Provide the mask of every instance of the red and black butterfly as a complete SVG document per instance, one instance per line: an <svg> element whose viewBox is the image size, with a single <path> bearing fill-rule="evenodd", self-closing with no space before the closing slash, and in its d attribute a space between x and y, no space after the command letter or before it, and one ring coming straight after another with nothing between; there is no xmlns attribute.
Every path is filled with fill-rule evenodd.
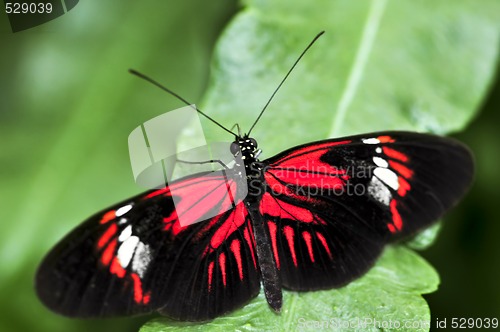
<svg viewBox="0 0 500 332"><path fill-rule="evenodd" d="M464 145L452 139L409 132L380 132L314 142L295 147L260 162L256 141L248 135L236 135L230 152L241 157L245 163L226 169L232 176L225 177L218 173L193 175L174 181L164 188L150 191L126 200L92 216L63 239L45 258L36 274L36 287L38 295L44 304L54 311L67 316L84 317L107 317L157 312L176 319L197 321L211 319L243 305L258 294L262 284L268 303L274 310L279 311L282 305L282 288L298 291L308 291L340 287L361 276L372 266L386 244L408 237L436 221L464 195L472 180L474 167L471 153ZM249 191L241 200L228 194L228 189L238 190L238 174L245 174L243 179ZM183 213L183 218L200 219L204 214L214 216L205 221L181 227L177 213ZM187 208L183 211L175 210L173 194ZM235 207L226 208L236 201Z"/></svg>

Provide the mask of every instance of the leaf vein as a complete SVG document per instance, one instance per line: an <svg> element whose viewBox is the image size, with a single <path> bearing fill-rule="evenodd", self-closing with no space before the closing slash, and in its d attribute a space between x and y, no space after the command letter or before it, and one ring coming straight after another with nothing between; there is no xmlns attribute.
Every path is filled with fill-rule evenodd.
<svg viewBox="0 0 500 332"><path fill-rule="evenodd" d="M358 49L356 53L355 59L351 68L346 86L341 95L330 132L329 137L336 137L344 121L347 110L351 103L358 88L363 75L363 72L374 44L373 43L376 37L384 11L386 6L387 0L373 0L371 4Z"/></svg>

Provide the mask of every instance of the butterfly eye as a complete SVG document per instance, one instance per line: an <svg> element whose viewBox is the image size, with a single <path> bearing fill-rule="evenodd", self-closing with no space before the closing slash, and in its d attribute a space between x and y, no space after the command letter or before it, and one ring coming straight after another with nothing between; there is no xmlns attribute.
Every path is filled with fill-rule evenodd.
<svg viewBox="0 0 500 332"><path fill-rule="evenodd" d="M256 140L253 138L249 138L250 144L253 145L254 148L257 148L258 145Z"/></svg>
<svg viewBox="0 0 500 332"><path fill-rule="evenodd" d="M236 155L240 150L239 144L235 142L232 142L230 146L230 150L233 155Z"/></svg>

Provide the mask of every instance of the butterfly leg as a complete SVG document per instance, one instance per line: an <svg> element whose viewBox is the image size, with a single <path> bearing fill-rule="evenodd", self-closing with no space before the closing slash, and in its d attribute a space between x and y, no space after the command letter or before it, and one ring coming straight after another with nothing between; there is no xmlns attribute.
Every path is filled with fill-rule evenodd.
<svg viewBox="0 0 500 332"><path fill-rule="evenodd" d="M224 169L228 169L230 168L226 165L220 160L212 160L196 162L192 161L189 161L178 159L175 160L182 163L191 164L198 164L198 165L202 164L215 163L219 163Z"/></svg>
<svg viewBox="0 0 500 332"><path fill-rule="evenodd" d="M229 187L230 181L226 172L230 171L231 169L227 166L220 160L211 160L198 162L188 161L177 159L177 161L188 164L199 164L218 163L223 167L222 172L223 175L225 179L225 182L228 187L228 193L230 197L230 200L233 206L235 206L236 202L240 201L240 199L243 199L247 192L245 189L242 194L242 192L240 192L236 193L236 198ZM240 188L241 191L241 185L239 188ZM238 198L239 196L240 198L239 200Z"/></svg>

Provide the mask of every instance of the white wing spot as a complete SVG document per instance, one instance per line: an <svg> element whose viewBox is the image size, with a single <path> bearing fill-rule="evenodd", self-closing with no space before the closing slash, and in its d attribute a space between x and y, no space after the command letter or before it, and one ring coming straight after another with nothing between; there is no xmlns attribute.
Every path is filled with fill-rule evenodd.
<svg viewBox="0 0 500 332"><path fill-rule="evenodd" d="M376 138L369 138L367 139L362 139L362 142L365 144L380 144L380 140Z"/></svg>
<svg viewBox="0 0 500 332"><path fill-rule="evenodd" d="M374 150L378 153L382 153L382 148L380 147L378 147Z"/></svg>
<svg viewBox="0 0 500 332"><path fill-rule="evenodd" d="M377 166L387 168L389 165L387 161L385 159L378 157L374 156L376 157L373 157L373 161Z"/></svg>
<svg viewBox="0 0 500 332"><path fill-rule="evenodd" d="M132 226L130 225L128 225L120 234L118 238L118 241L123 242L127 240L132 234Z"/></svg>
<svg viewBox="0 0 500 332"><path fill-rule="evenodd" d="M117 209L115 213L116 217L120 217L128 212L132 209L132 204L131 204L124 206L118 209Z"/></svg>
<svg viewBox="0 0 500 332"><path fill-rule="evenodd" d="M149 246L141 242L139 242L136 249L132 262L132 269L138 274L141 279L143 278L146 271L151 260L151 252Z"/></svg>
<svg viewBox="0 0 500 332"><path fill-rule="evenodd" d="M118 250L117 255L118 260L123 268L125 268L128 266L133 255L137 245L139 242L139 238L136 236L130 236L126 241L121 244Z"/></svg>
<svg viewBox="0 0 500 332"><path fill-rule="evenodd" d="M374 175L377 177L387 185L391 187L392 189L397 190L398 190L399 186L398 177L393 171L387 168L385 168L377 167L374 171Z"/></svg>
<svg viewBox="0 0 500 332"><path fill-rule="evenodd" d="M390 190L376 177L372 177L368 187L368 193L375 199L381 203L385 205L389 206L392 196Z"/></svg>

